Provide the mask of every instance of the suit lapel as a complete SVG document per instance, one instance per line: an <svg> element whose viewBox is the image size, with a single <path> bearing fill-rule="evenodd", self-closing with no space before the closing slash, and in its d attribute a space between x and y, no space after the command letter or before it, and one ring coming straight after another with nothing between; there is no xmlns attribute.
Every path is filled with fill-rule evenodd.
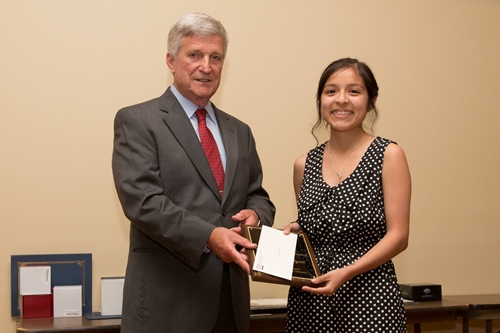
<svg viewBox="0 0 500 333"><path fill-rule="evenodd" d="M238 141L236 129L224 112L220 111L214 106L215 113L217 118L218 125L220 130L226 154L226 166L225 173L224 192L229 193L233 180L235 176L238 157ZM227 196L223 196L223 202L226 200Z"/></svg>
<svg viewBox="0 0 500 333"><path fill-rule="evenodd" d="M191 160L193 164L212 191L219 197L218 188L209 164L197 136L189 119L175 97L169 89L159 98L159 105L160 109L164 114L163 119L168 127Z"/></svg>

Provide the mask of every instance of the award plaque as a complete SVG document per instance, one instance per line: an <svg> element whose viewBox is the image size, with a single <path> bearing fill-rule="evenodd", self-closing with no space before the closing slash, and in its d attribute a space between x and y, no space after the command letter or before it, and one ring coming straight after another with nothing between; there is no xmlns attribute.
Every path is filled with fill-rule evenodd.
<svg viewBox="0 0 500 333"><path fill-rule="evenodd" d="M247 249L247 255L249 259L249 263L251 272L251 277L253 281L281 284L296 286L316 286L310 280L320 275L320 272L307 236L304 232L297 233L297 240L294 263L293 268L292 279L289 280L253 270L254 263L257 249ZM250 226L242 225L243 235L258 246L260 235L262 228L257 226Z"/></svg>

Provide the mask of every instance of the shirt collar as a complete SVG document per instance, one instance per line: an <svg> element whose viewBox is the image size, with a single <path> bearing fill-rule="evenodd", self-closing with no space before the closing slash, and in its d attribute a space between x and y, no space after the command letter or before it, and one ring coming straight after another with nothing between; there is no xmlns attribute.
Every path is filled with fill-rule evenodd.
<svg viewBox="0 0 500 333"><path fill-rule="evenodd" d="M172 92L177 99L181 105L187 116L191 119L199 107L192 102L186 98L178 91L174 85L173 83L170 88ZM217 124L217 121L215 117L215 113L211 103L210 101L204 108L206 109L207 113L212 121Z"/></svg>

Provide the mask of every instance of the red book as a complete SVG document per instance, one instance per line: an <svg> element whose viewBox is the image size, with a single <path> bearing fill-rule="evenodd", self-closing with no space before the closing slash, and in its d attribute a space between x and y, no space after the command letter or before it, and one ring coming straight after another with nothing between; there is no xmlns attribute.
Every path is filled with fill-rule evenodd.
<svg viewBox="0 0 500 333"><path fill-rule="evenodd" d="M47 295L28 295L22 296L22 318L36 318L53 317L53 298L51 293Z"/></svg>

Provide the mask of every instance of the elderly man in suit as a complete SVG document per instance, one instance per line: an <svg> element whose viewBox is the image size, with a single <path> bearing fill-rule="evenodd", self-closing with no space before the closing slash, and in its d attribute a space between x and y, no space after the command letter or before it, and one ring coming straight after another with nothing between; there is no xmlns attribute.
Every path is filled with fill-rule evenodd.
<svg viewBox="0 0 500 333"><path fill-rule="evenodd" d="M262 184L262 170L254 139L249 126L219 109L209 101L219 86L228 40L226 31L219 21L205 14L190 14L183 17L172 26L168 39L167 64L173 76L173 83L160 98L121 109L116 115L114 127L113 174L117 191L124 213L131 222L129 254L125 280L121 333L209 332L248 332L250 306L248 276L249 268L245 250L256 246L241 235L241 225L273 225L275 208Z"/></svg>

